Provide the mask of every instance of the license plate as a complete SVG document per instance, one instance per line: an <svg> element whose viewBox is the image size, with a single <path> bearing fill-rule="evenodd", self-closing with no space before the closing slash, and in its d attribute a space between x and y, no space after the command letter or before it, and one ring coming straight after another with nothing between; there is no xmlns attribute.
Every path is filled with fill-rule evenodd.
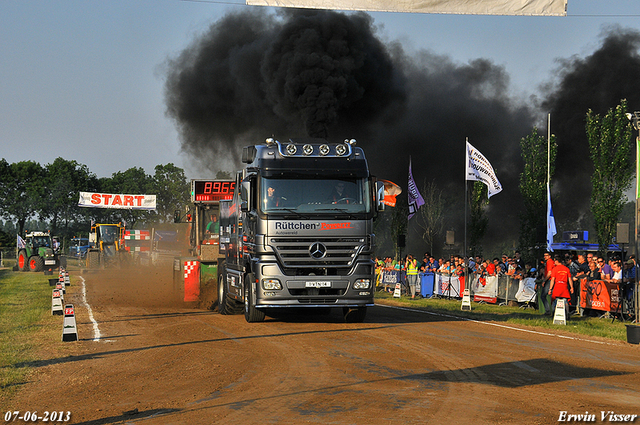
<svg viewBox="0 0 640 425"><path fill-rule="evenodd" d="M55 265L55 260L45 260L44 263L46 265Z"/></svg>
<svg viewBox="0 0 640 425"><path fill-rule="evenodd" d="M310 288L324 288L331 287L331 282L329 281L314 281L310 282L305 282L305 287Z"/></svg>

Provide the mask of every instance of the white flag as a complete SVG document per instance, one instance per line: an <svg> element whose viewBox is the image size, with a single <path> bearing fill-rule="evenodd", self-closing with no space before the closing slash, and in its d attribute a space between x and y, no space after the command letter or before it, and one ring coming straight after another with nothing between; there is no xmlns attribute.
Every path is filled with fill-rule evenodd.
<svg viewBox="0 0 640 425"><path fill-rule="evenodd" d="M466 144L466 180L475 181L480 181L487 185L489 198L502 190L502 186L497 177L492 166L484 156L468 142Z"/></svg>

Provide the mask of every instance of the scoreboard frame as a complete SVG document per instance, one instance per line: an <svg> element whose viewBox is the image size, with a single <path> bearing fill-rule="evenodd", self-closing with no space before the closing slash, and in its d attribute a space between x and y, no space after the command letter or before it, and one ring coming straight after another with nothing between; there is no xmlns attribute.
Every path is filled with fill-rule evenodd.
<svg viewBox="0 0 640 425"><path fill-rule="evenodd" d="M195 179L191 181L191 201L195 203L218 203L222 200L232 200L236 182L234 180L220 179L211 179L207 180L201 179Z"/></svg>

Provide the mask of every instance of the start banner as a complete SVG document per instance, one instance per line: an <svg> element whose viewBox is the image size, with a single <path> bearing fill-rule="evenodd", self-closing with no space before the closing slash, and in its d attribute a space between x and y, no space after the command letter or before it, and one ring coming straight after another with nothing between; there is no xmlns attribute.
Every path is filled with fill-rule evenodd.
<svg viewBox="0 0 640 425"><path fill-rule="evenodd" d="M82 207L103 208L125 209L146 210L156 210L156 195L143 195L121 194L96 193L92 192L80 192L78 206Z"/></svg>

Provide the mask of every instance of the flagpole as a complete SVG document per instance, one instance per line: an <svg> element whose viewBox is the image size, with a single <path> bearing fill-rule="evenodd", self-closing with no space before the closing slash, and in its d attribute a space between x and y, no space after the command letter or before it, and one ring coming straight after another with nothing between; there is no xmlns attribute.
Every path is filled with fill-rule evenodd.
<svg viewBox="0 0 640 425"><path fill-rule="evenodd" d="M550 133L550 112L548 115L548 141L547 152L548 156L547 172L547 183L548 205L550 202ZM547 251L551 250L551 244L553 241L553 234L551 240L547 240ZM547 221L547 233L549 233L549 224ZM547 216L549 213L547 211ZM546 219L549 220L549 217Z"/></svg>
<svg viewBox="0 0 640 425"><path fill-rule="evenodd" d="M549 187L550 183L550 134L551 136L550 129L550 112L548 115L548 151L547 149L548 157L548 168L547 166L548 173L547 184Z"/></svg>
<svg viewBox="0 0 640 425"><path fill-rule="evenodd" d="M468 289L468 272L467 241L467 220L468 188L467 171L468 163L467 165L468 145L468 137L466 137L465 142L465 159L464 170L465 192L465 201L464 232L464 250L463 264L465 268L465 290Z"/></svg>

